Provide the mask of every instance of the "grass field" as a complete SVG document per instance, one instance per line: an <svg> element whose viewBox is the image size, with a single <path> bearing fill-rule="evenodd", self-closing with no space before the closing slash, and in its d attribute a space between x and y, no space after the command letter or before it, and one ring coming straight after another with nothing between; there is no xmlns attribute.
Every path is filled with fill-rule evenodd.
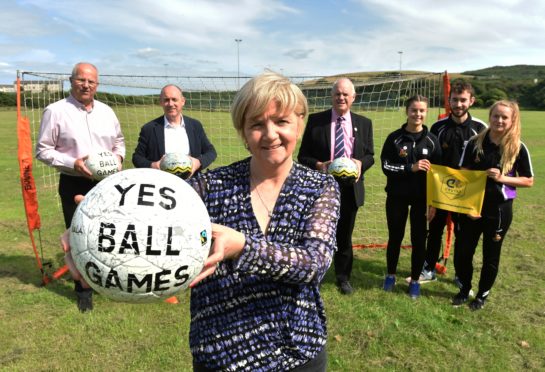
<svg viewBox="0 0 545 372"><path fill-rule="evenodd" d="M447 275L436 282L424 285L421 298L414 302L405 295L406 285L401 283L393 294L380 290L386 267L384 249L364 249L356 252L353 280L356 291L352 297L343 297L337 291L330 271L322 288L328 318L329 332L328 349L330 371L399 370L545 370L545 256L542 252L545 242L542 232L545 228L545 192L539 178L545 171L545 138L542 125L545 120L545 112L523 112L523 138L531 153L536 179L533 189L520 189L515 205L515 218L504 245L499 275L485 308L478 312L471 312L467 307L453 309L449 298L457 292L452 282L453 267L450 260ZM28 237L20 192L16 154L15 115L14 111L0 111L0 135L4 139L0 154L0 186L2 193L0 200L0 345L0 370L13 371L90 370L169 370L190 371L191 361L188 342L189 317L189 293L181 293L178 306L164 303L135 305L113 302L101 296L95 296L95 311L83 315L77 311L70 281L65 277L43 288ZM62 258L55 239L48 238L44 243L47 256L57 268ZM404 249L399 265L400 278L409 274L409 251ZM61 219L60 211L54 205L41 210L52 215L46 217ZM473 110L475 117L487 118L486 111ZM480 262L480 249L476 253L477 268ZM379 149L382 143L374 145Z"/></svg>

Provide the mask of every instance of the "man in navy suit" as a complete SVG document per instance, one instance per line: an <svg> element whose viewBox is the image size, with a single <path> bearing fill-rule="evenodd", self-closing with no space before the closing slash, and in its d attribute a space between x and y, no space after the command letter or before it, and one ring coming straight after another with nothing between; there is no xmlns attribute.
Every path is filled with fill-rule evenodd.
<svg viewBox="0 0 545 372"><path fill-rule="evenodd" d="M186 101L181 89L175 85L167 85L161 89L160 103L163 108L164 115L153 120L143 126L140 132L137 146L132 157L133 164L138 168L149 167L159 169L159 165L162 158L166 153L174 152L187 154L192 159L192 174L207 167L216 159L217 155L215 148L208 139L200 122L187 116L183 116L182 111Z"/></svg>
<svg viewBox="0 0 545 372"><path fill-rule="evenodd" d="M354 86L348 78L340 78L334 84L332 90L332 109L310 115L302 140L298 156L299 162L313 169L326 172L329 165L336 156L336 151L340 145L344 156L352 159L359 168L359 176L356 182L352 184L339 183L341 194L340 216L337 228L337 251L334 257L334 265L337 284L342 294L352 294L354 290L350 283L353 260L352 241L352 236L358 208L364 204L364 174L374 163L374 155L372 122L368 118L350 112L350 108L355 99L356 95ZM337 126L341 126L343 134L336 145L337 131Z"/></svg>

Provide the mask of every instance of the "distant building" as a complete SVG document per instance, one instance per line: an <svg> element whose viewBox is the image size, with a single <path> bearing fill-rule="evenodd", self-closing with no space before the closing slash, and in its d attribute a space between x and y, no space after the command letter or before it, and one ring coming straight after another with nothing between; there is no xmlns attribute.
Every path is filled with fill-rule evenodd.
<svg viewBox="0 0 545 372"><path fill-rule="evenodd" d="M7 93L15 93L16 91L16 85L4 84L0 84L0 92Z"/></svg>
<svg viewBox="0 0 545 372"><path fill-rule="evenodd" d="M63 87L62 81L46 80L30 80L26 81L21 81L21 91L31 92L35 93L40 92L50 92L54 93L61 92Z"/></svg>

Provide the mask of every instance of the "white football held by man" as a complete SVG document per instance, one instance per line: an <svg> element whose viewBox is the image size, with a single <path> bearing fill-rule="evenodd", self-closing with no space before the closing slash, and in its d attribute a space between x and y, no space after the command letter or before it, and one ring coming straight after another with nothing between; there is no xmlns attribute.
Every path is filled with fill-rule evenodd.
<svg viewBox="0 0 545 372"><path fill-rule="evenodd" d="M347 184L351 184L355 182L358 177L358 171L357 164L352 160L346 157L340 157L335 159L329 164L328 169L328 173L332 175L340 182Z"/></svg>
<svg viewBox="0 0 545 372"><path fill-rule="evenodd" d="M186 179L190 177L192 173L192 161L189 156L181 153L167 153L161 160L160 165L160 169L173 174L183 179Z"/></svg>
<svg viewBox="0 0 545 372"><path fill-rule="evenodd" d="M119 160L117 156L110 151L106 150L102 150L89 154L84 163L89 170L92 174L93 179L99 181L119 171Z"/></svg>

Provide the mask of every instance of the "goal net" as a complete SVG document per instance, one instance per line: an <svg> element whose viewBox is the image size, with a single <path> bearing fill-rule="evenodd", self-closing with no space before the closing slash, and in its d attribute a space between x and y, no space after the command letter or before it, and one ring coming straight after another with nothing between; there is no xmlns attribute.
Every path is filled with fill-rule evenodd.
<svg viewBox="0 0 545 372"><path fill-rule="evenodd" d="M164 113L158 103L160 89L167 84L176 84L183 89L186 102L183 113L202 122L208 137L216 148L218 156L210 168L229 164L249 155L233 127L230 119L229 108L237 89L247 81L250 77L203 77L100 75L100 83L96 98L113 108L119 118L125 138L127 151L124 169L133 168L131 158L136 145L140 129L144 124ZM365 174L365 206L359 210L353 237L355 247L373 247L384 246L387 241L387 228L385 216L385 193L384 189L386 178L381 171L380 152L385 139L389 133L400 127L405 121L404 100L415 94L421 94L429 98L428 126L443 112L443 74L419 74L376 73L349 76L356 87L356 98L351 111L367 116L373 121L374 137L375 165ZM67 96L70 90L69 73L51 73L23 72L19 74L20 88L21 115L29 119L29 135L34 150L43 110L47 105ZM35 181L41 222L39 241L48 259L54 258L62 263L58 239L64 228L58 192L58 175L57 171L35 160L32 168ZM308 99L310 113L331 108L331 88L336 77L289 77L292 81L300 86ZM404 244L409 244L407 233Z"/></svg>

